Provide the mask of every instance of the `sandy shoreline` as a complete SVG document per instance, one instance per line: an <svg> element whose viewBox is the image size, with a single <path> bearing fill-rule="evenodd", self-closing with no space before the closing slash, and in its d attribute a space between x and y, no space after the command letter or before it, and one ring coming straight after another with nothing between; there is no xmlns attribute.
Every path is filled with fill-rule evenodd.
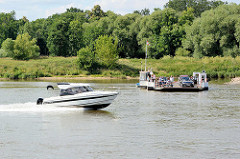
<svg viewBox="0 0 240 159"><path fill-rule="evenodd" d="M37 80L48 81L52 81L57 80L55 81L62 80L108 80L117 79L121 79L121 80L124 78L111 77L93 77L90 76L86 77L41 77L34 79ZM123 79L125 80L126 78L126 80L139 79L138 77L131 77L127 76L127 77ZM9 80L11 79L5 78L0 78L0 81Z"/></svg>
<svg viewBox="0 0 240 159"><path fill-rule="evenodd" d="M234 77L236 78L232 78L230 82L224 83L227 84L240 84L240 77Z"/></svg>
<svg viewBox="0 0 240 159"><path fill-rule="evenodd" d="M35 79L37 80L48 81L52 81L67 80L118 80L116 79L122 80L122 78L112 77L93 77L89 76L87 77L42 77ZM224 83L227 84L240 84L240 77L235 77L237 78L232 78L230 82ZM137 80L140 78L136 77L128 77L124 78L124 80Z"/></svg>
<svg viewBox="0 0 240 159"><path fill-rule="evenodd" d="M117 79L122 80L137 80L140 78L136 77L131 77L127 76L127 77L123 79L124 78L110 77L96 77L89 76L85 77L43 77L37 78L34 80L45 81L55 81L66 80L64 81L69 80L119 80ZM230 82L224 83L227 84L240 84L240 77L234 77L236 78L232 78ZM4 78L0 78L0 81L5 81L10 80L12 79ZM21 80L20 78L19 80Z"/></svg>

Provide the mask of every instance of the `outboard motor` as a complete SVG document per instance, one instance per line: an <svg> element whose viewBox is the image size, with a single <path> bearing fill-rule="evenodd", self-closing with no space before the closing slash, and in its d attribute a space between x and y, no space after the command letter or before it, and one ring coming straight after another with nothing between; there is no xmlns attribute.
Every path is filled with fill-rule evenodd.
<svg viewBox="0 0 240 159"><path fill-rule="evenodd" d="M42 105L43 101L43 98L38 98L36 105L37 104L38 105Z"/></svg>

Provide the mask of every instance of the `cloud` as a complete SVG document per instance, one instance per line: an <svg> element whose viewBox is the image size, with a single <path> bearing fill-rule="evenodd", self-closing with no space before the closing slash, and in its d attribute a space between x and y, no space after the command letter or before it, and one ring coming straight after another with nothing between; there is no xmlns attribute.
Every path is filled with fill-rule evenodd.
<svg viewBox="0 0 240 159"><path fill-rule="evenodd" d="M54 14L59 13L64 13L66 10L67 9L72 7L77 8L81 8L81 5L73 4L75 3L69 3L71 4L64 5L59 7L46 10L45 13L46 17L48 17Z"/></svg>
<svg viewBox="0 0 240 159"><path fill-rule="evenodd" d="M239 0L226 0L230 3L233 2L231 3L235 3L239 4Z"/></svg>
<svg viewBox="0 0 240 159"><path fill-rule="evenodd" d="M169 0L100 0L96 2L95 3L95 4L99 4L102 8L104 11L109 10L111 10L118 13L123 14L131 13L135 10L140 10L146 8L151 10L152 12L154 8L163 8L164 6Z"/></svg>
<svg viewBox="0 0 240 159"><path fill-rule="evenodd" d="M61 13L65 12L67 8L71 7L71 5L67 5L65 6L61 6L56 8L52 8L45 11L46 15L45 13L46 17L47 17L57 13Z"/></svg>

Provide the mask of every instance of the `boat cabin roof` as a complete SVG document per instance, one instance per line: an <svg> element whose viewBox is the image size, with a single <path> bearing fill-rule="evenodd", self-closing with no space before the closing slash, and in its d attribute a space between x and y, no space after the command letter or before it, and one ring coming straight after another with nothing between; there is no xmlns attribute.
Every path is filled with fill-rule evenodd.
<svg viewBox="0 0 240 159"><path fill-rule="evenodd" d="M89 84L81 83L61 83L57 85L59 86L57 87L59 87L61 91L60 92L60 96L73 95L85 92L90 92L94 90L90 87L90 85Z"/></svg>
<svg viewBox="0 0 240 159"><path fill-rule="evenodd" d="M91 85L84 83L58 83L59 90L60 88L61 90L64 89L75 88L82 87L86 86L84 87L88 87Z"/></svg>

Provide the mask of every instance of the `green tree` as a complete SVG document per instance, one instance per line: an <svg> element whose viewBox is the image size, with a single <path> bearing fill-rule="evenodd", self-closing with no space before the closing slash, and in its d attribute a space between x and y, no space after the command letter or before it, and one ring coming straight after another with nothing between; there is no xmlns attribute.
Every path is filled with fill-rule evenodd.
<svg viewBox="0 0 240 159"><path fill-rule="evenodd" d="M72 8L68 8L66 12L76 13L81 12L83 13L83 10L77 8L71 7Z"/></svg>
<svg viewBox="0 0 240 159"><path fill-rule="evenodd" d="M99 5L95 5L91 12L90 13L90 19L93 21L98 20L103 17L105 16L105 14L101 8L101 6Z"/></svg>
<svg viewBox="0 0 240 159"><path fill-rule="evenodd" d="M69 56L69 46L68 29L68 25L66 21L62 20L56 20L51 26L49 29L47 42L47 46L50 52L50 55L55 56L62 56L66 57Z"/></svg>
<svg viewBox="0 0 240 159"><path fill-rule="evenodd" d="M237 42L239 48L240 46L239 47L240 41L240 20L239 18L235 26L236 27L236 31L235 34L234 34L238 43Z"/></svg>
<svg viewBox="0 0 240 159"><path fill-rule="evenodd" d="M12 57L13 56L14 46L14 42L11 38L7 38L2 44L2 48L0 49L2 49L4 54L0 55L3 57Z"/></svg>
<svg viewBox="0 0 240 159"><path fill-rule="evenodd" d="M225 3L219 0L210 0L212 1L206 0L169 0L169 2L164 6L167 8L171 8L177 11L183 11L188 9L186 8L190 8L190 7L194 9L194 13L196 17L199 17L204 11L209 10L212 8L215 8Z"/></svg>
<svg viewBox="0 0 240 159"><path fill-rule="evenodd" d="M64 57L76 55L82 44L83 35L82 34L82 24L86 22L87 21L86 14L87 13L83 13L81 10L74 8L69 8L65 13L59 14L55 14L50 17L46 19L45 24L47 25L46 30L48 31L47 40L47 46L51 55L54 56L64 56Z"/></svg>
<svg viewBox="0 0 240 159"><path fill-rule="evenodd" d="M113 36L114 36L118 37L120 45L124 46L119 55L119 56L124 58L127 57L133 58L134 57L138 57L138 53L139 49L140 48L137 40L137 36L139 31L138 22L139 24L139 19L143 18L142 17L141 15L135 13L131 14L128 14L124 16L118 16L114 23L114 25Z"/></svg>
<svg viewBox="0 0 240 159"><path fill-rule="evenodd" d="M161 20L160 19L161 15L157 13L161 13L161 11L155 11L157 12L153 12L150 16L144 16L143 18L139 19L138 26L139 30L137 34L137 39L139 47L140 45L141 52L139 51L140 54L143 59L145 57L146 43L147 39L151 44L151 49L153 45L153 40L152 38L154 34L160 34L160 28L161 30L160 24Z"/></svg>
<svg viewBox="0 0 240 159"><path fill-rule="evenodd" d="M182 56L186 57L189 56L190 52L190 51L183 49L185 48L180 47L178 48L177 49L175 53L175 56Z"/></svg>
<svg viewBox="0 0 240 159"><path fill-rule="evenodd" d="M9 13L0 13L0 46L4 40L5 41L8 38L16 39L18 28L18 23L16 19L15 21L15 12L13 11Z"/></svg>
<svg viewBox="0 0 240 159"><path fill-rule="evenodd" d="M165 55L169 55L174 56L175 54L175 50L179 47L181 46L181 39L183 35L180 25L178 25L178 21L179 17L176 12L173 9L169 8L171 9L158 10L154 12L148 17L144 17L141 22L140 25L140 31L138 35L138 40L142 47L142 50L145 50L147 39L151 44L151 46L149 52L149 56L153 58L159 58L164 56Z"/></svg>
<svg viewBox="0 0 240 159"><path fill-rule="evenodd" d="M195 18L194 15L194 9L192 8L187 8L187 10L183 11L180 17L179 18L179 25L192 25L193 22Z"/></svg>
<svg viewBox="0 0 240 159"><path fill-rule="evenodd" d="M37 39L37 45L39 46L40 50L40 55L49 55L49 52L47 46L47 33L46 20L44 19L37 19L37 20L30 22L26 22L23 28L23 33L27 33L32 37Z"/></svg>
<svg viewBox="0 0 240 159"><path fill-rule="evenodd" d="M238 49L239 49L238 32L238 27L237 27L239 19L240 10L240 6L234 4L231 5L222 5L213 10L210 10L203 13L201 18L195 20L192 26L186 28L186 38L183 43L184 48L192 52L194 57L211 56L229 56L229 55L234 57L239 54Z"/></svg>
<svg viewBox="0 0 240 159"><path fill-rule="evenodd" d="M138 10L135 10L133 13L139 14L143 16L151 15L150 14L150 10L146 8L144 9L140 10L142 11Z"/></svg>
<svg viewBox="0 0 240 159"><path fill-rule="evenodd" d="M20 34L24 34L24 27L26 23L29 23L29 21L26 16L23 16L22 18L18 20L18 33Z"/></svg>
<svg viewBox="0 0 240 159"><path fill-rule="evenodd" d="M88 23L87 22L82 25L83 31L83 40L84 46L89 46L92 50L94 49L95 41L100 35L111 35L114 29L114 22L118 16L114 13L110 11L106 12L106 17L104 17L100 19L97 21L95 21Z"/></svg>
<svg viewBox="0 0 240 159"><path fill-rule="evenodd" d="M31 36L27 33L25 34L19 34L16 39L15 41L14 48L14 52L12 56L13 59L22 60L28 60L32 58L35 58L39 56L39 48L36 44L36 39L32 39L31 41Z"/></svg>
<svg viewBox="0 0 240 159"><path fill-rule="evenodd" d="M82 31L83 33L82 24L77 20L73 21L71 21L69 27L69 40L70 54L71 56L75 56L77 55L77 51L82 47L83 47L83 38Z"/></svg>
<svg viewBox="0 0 240 159"><path fill-rule="evenodd" d="M83 26L83 40L84 46L89 46L92 50L94 49L95 41L99 36L104 34L104 32L103 28L97 25L98 23L99 22L95 21L91 23L84 23Z"/></svg>
<svg viewBox="0 0 240 159"><path fill-rule="evenodd" d="M150 15L150 10L146 8L144 9L142 9L140 13L141 13L141 15L145 16Z"/></svg>
<svg viewBox="0 0 240 159"><path fill-rule="evenodd" d="M96 40L96 44L95 48L97 49L95 51L96 55L96 59L98 63L107 67L113 67L116 63L118 59L118 39L116 36L114 40L112 36L110 36L104 35L106 36L101 36Z"/></svg>
<svg viewBox="0 0 240 159"><path fill-rule="evenodd" d="M114 23L118 16L118 15L110 11L109 11L107 12L106 13L106 17L101 18L99 21L97 21L96 25L100 28L102 28L102 35L112 35L112 34L114 30Z"/></svg>
<svg viewBox="0 0 240 159"><path fill-rule="evenodd" d="M175 47L178 47L178 49L176 49L175 55L190 56L192 56L191 51L189 51L185 49L181 46L182 44L182 42L185 38L186 40L186 33L185 29L192 25L193 22L195 18L194 16L194 12L193 8L187 8L187 10L182 12L181 16L180 16L177 24L178 26L178 31L179 45Z"/></svg>
<svg viewBox="0 0 240 159"><path fill-rule="evenodd" d="M89 47L85 47L85 48L80 49L77 54L77 63L80 69L81 68L82 68L90 72L91 73L95 73L97 72L97 68L98 64L96 62L94 53Z"/></svg>

